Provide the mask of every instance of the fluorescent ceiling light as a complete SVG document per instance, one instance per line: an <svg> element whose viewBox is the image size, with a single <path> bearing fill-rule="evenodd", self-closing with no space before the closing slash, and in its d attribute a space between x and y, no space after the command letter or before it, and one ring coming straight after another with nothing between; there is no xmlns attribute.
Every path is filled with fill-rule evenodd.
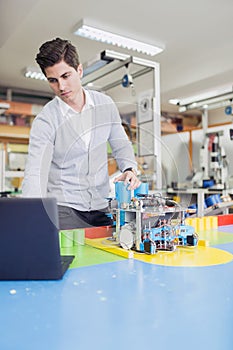
<svg viewBox="0 0 233 350"><path fill-rule="evenodd" d="M10 104L8 103L0 102L0 115L6 113L4 112L10 108Z"/></svg>
<svg viewBox="0 0 233 350"><path fill-rule="evenodd" d="M47 80L43 73L41 72L39 68L35 67L27 67L24 71L24 75L26 78L30 78L38 80Z"/></svg>
<svg viewBox="0 0 233 350"><path fill-rule="evenodd" d="M178 99L172 98L174 99L169 99L169 103L175 105L179 105L180 100Z"/></svg>
<svg viewBox="0 0 233 350"><path fill-rule="evenodd" d="M82 19L78 24L73 34L86 38L93 40L99 41L104 43L113 45L130 50L133 50L145 54L153 56L162 52L163 50L162 48L141 42L140 41L117 34L103 30L94 26L92 26L84 22Z"/></svg>
<svg viewBox="0 0 233 350"><path fill-rule="evenodd" d="M10 104L9 103L1 102L0 103L0 108L6 110L10 108Z"/></svg>

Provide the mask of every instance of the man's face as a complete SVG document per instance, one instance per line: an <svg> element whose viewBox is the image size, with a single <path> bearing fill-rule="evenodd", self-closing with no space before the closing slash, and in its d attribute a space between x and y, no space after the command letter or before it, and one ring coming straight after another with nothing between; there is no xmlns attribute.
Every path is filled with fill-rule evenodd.
<svg viewBox="0 0 233 350"><path fill-rule="evenodd" d="M83 72L81 63L76 70L72 67L68 65L64 60L54 65L45 69L45 73L50 86L54 93L70 106L74 106L79 99L81 92L82 94L82 89L81 80Z"/></svg>

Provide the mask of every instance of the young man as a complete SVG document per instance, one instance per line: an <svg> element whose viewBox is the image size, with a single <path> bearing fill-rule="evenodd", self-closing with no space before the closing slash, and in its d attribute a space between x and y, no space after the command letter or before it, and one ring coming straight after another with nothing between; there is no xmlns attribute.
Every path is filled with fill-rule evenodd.
<svg viewBox="0 0 233 350"><path fill-rule="evenodd" d="M111 144L112 152L122 173L114 180L129 183L129 189L133 190L139 186L140 182L135 173L136 163L132 146L122 126L118 110L110 97L98 92L84 89L81 82L83 71L76 48L67 40L57 38L42 44L35 59L39 65L56 97L48 103L44 107L34 120L30 134L29 151L22 190L23 196L38 197L48 196L57 198L58 206L60 229L68 229L92 226L103 226L112 224L111 219L107 216L108 210L109 178L108 173L107 142Z"/></svg>

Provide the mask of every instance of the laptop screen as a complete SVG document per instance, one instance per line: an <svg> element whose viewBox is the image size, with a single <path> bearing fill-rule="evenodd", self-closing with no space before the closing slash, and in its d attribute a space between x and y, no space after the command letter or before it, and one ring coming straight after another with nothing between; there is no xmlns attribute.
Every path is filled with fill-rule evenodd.
<svg viewBox="0 0 233 350"><path fill-rule="evenodd" d="M0 198L0 205L0 279L58 279L62 277L62 271L58 231L58 215L56 199L52 198Z"/></svg>

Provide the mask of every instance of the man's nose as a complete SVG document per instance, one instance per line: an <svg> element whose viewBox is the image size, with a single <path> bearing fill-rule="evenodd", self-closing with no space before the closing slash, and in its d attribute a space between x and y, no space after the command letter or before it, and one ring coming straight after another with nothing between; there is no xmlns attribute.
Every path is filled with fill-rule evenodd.
<svg viewBox="0 0 233 350"><path fill-rule="evenodd" d="M59 89L61 91L65 90L64 89L64 82L61 80L58 81Z"/></svg>

